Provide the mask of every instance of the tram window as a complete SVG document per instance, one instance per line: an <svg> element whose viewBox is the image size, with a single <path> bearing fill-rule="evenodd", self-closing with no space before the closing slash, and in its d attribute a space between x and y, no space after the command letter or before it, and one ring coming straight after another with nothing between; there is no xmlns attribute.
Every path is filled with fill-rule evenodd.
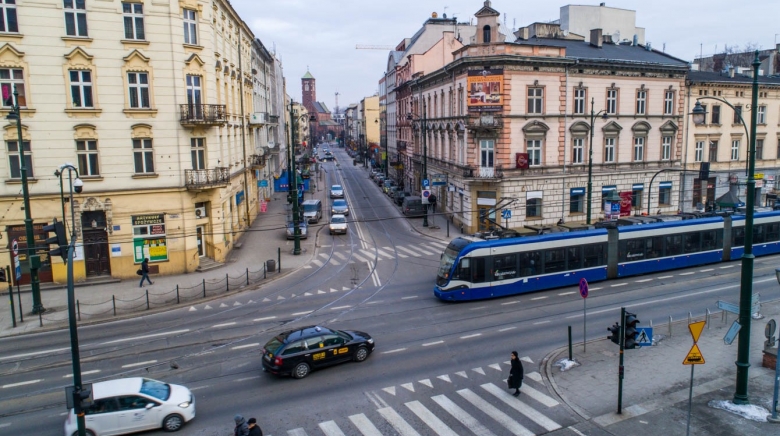
<svg viewBox="0 0 780 436"><path fill-rule="evenodd" d="M744 227L732 227L732 247L739 247L744 246L744 242L745 232Z"/></svg>
<svg viewBox="0 0 780 436"><path fill-rule="evenodd" d="M472 283L480 283L486 281L486 277L485 258L472 258Z"/></svg>
<svg viewBox="0 0 780 436"><path fill-rule="evenodd" d="M767 229L765 242L774 242L780 240L780 223L769 223L765 225Z"/></svg>
<svg viewBox="0 0 780 436"><path fill-rule="evenodd" d="M517 265L517 254L503 254L493 256L493 280L501 280L519 277Z"/></svg>
<svg viewBox="0 0 780 436"><path fill-rule="evenodd" d="M462 258L459 263L458 268L454 271L453 279L458 280L463 280L470 281L471 277L471 267L470 269L471 262L471 258Z"/></svg>
<svg viewBox="0 0 780 436"><path fill-rule="evenodd" d="M713 230L711 231L706 231L701 234L702 251L706 251L716 249L718 245L717 242L717 232Z"/></svg>
<svg viewBox="0 0 780 436"><path fill-rule="evenodd" d="M682 235L671 235L669 236L665 236L665 255L669 256L682 254Z"/></svg>
<svg viewBox="0 0 780 436"><path fill-rule="evenodd" d="M645 242L646 244L646 258L651 259L661 257L663 252L663 237L653 237L651 238L647 238Z"/></svg>
<svg viewBox="0 0 780 436"><path fill-rule="evenodd" d="M583 247L584 259L584 267L592 267L599 266L604 264L604 252L605 244L594 244Z"/></svg>
<svg viewBox="0 0 780 436"><path fill-rule="evenodd" d="M645 255L645 240L643 239L626 240L625 261L635 261L644 259Z"/></svg>
<svg viewBox="0 0 780 436"><path fill-rule="evenodd" d="M519 254L520 276L522 277L535 275L541 272L539 269L541 265L541 256L539 251L531 251L529 252L523 252Z"/></svg>
<svg viewBox="0 0 780 436"><path fill-rule="evenodd" d="M696 233L690 233L683 235L684 241L684 249L685 253L694 253L700 251L700 235L697 231Z"/></svg>
<svg viewBox="0 0 780 436"><path fill-rule="evenodd" d="M544 272L547 273L562 271L565 271L566 267L565 259L565 252L563 248L559 249L555 249L547 250L544 253Z"/></svg>
<svg viewBox="0 0 780 436"><path fill-rule="evenodd" d="M567 269L570 270L578 269L582 267L582 247L570 247L566 250L567 252Z"/></svg>
<svg viewBox="0 0 780 436"><path fill-rule="evenodd" d="M754 227L754 238L753 242L756 243L761 243L766 242L766 226L764 225L758 225Z"/></svg>

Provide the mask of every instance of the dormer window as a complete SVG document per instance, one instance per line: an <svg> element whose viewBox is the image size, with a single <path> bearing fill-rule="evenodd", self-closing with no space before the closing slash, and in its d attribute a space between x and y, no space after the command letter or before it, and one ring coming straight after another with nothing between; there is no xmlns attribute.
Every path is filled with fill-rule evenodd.
<svg viewBox="0 0 780 436"><path fill-rule="evenodd" d="M483 27L483 43L490 43L491 41L491 28L488 24Z"/></svg>

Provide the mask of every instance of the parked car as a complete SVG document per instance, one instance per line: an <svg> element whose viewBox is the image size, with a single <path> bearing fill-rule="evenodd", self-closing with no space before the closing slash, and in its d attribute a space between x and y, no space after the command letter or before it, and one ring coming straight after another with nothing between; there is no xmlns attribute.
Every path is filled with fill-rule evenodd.
<svg viewBox="0 0 780 436"><path fill-rule="evenodd" d="M369 178L374 179L379 173L379 171L375 168L371 168L369 171Z"/></svg>
<svg viewBox="0 0 780 436"><path fill-rule="evenodd" d="M349 215L349 208L346 200L342 199L333 200L331 213L335 215L336 214L341 214L346 216Z"/></svg>
<svg viewBox="0 0 780 436"><path fill-rule="evenodd" d="M398 190L398 186L390 186L386 191L386 195L392 200L394 199L394 195L397 190Z"/></svg>
<svg viewBox="0 0 780 436"><path fill-rule="evenodd" d="M329 226L329 232L331 235L336 234L346 234L348 229L347 221L345 215L341 214L335 214L331 216L331 220Z"/></svg>
<svg viewBox="0 0 780 436"><path fill-rule="evenodd" d="M187 387L141 377L130 377L121 379L92 383L93 403L85 410L85 420L87 435L93 436L110 435L121 435L148 430L162 429L169 432L180 430L184 424L195 418L195 398ZM78 435L75 411L71 408L64 426L64 432L66 436Z"/></svg>
<svg viewBox="0 0 780 436"><path fill-rule="evenodd" d="M344 198L344 191L342 186L340 185L332 185L331 187L330 194L330 198Z"/></svg>
<svg viewBox="0 0 780 436"><path fill-rule="evenodd" d="M389 189L392 187L396 186L395 181L391 179L386 179L383 184L382 188L384 193L387 194Z"/></svg>
<svg viewBox="0 0 780 436"><path fill-rule="evenodd" d="M403 199L401 210L404 215L409 216L422 216L426 214L427 209L427 205L423 204L421 197L417 196L408 196Z"/></svg>
<svg viewBox="0 0 780 436"><path fill-rule="evenodd" d="M405 197L411 196L411 193L407 191L399 190L398 189L394 192L393 197L394 201L397 205L401 206Z"/></svg>
<svg viewBox="0 0 780 436"><path fill-rule="evenodd" d="M317 199L313 199L309 200L306 200L302 203L304 219L309 223L318 223L322 216L322 204L321 200Z"/></svg>
<svg viewBox="0 0 780 436"><path fill-rule="evenodd" d="M300 235L301 239L307 239L308 235L307 229L308 227L305 220L299 221ZM287 234L287 239L295 239L294 228L294 222L288 222L286 230Z"/></svg>
<svg viewBox="0 0 780 436"><path fill-rule="evenodd" d="M346 330L342 331L320 326L308 326L303 328L287 331L276 336L267 342L262 350L263 355L262 360L263 370L279 376L290 375L295 378L301 379L307 376L312 369L316 369L351 360L358 362L364 361L374 349L375 345L371 336L363 332Z"/></svg>
<svg viewBox="0 0 780 436"><path fill-rule="evenodd" d="M384 175L380 173L375 176L375 179L374 179L378 186L383 186L384 180L385 179Z"/></svg>

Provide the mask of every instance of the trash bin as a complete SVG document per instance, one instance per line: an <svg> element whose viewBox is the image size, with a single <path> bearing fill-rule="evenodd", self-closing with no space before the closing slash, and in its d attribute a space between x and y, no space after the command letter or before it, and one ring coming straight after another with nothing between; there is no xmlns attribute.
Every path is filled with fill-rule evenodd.
<svg viewBox="0 0 780 436"><path fill-rule="evenodd" d="M276 271L276 260L274 259L270 259L266 261L266 271L268 272L272 272Z"/></svg>
<svg viewBox="0 0 780 436"><path fill-rule="evenodd" d="M353 159L353 166L356 166L357 164L357 160Z"/></svg>

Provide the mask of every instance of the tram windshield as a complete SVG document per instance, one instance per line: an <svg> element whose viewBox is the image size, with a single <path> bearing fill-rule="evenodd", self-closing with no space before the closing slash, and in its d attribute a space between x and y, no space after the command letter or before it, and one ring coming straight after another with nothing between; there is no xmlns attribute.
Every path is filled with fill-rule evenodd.
<svg viewBox="0 0 780 436"><path fill-rule="evenodd" d="M441 257L440 264L438 272L438 277L446 279L450 278L449 276L455 261L458 255L458 251L455 250L448 246L444 251Z"/></svg>

